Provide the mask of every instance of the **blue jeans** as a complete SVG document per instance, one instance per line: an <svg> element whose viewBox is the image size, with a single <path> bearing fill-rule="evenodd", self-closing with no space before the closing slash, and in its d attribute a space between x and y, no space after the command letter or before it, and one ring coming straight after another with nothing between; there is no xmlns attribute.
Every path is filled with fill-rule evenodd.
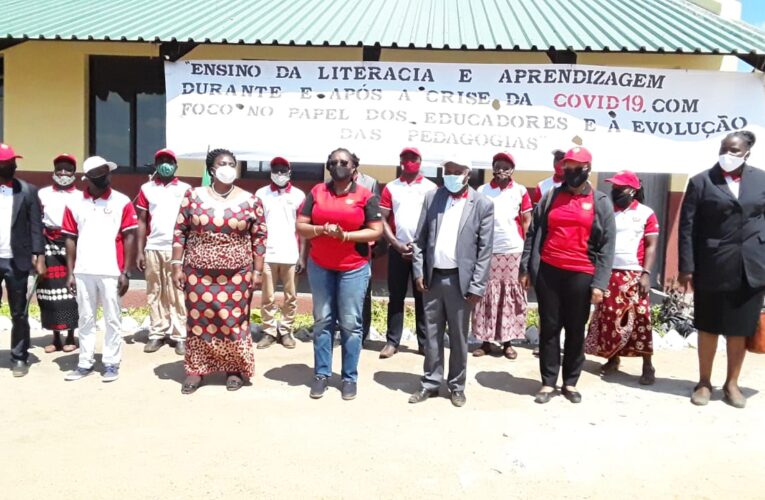
<svg viewBox="0 0 765 500"><path fill-rule="evenodd" d="M343 381L356 382L358 373L357 369L362 345L362 313L365 295L370 276L370 266L366 264L360 268L349 271L335 271L323 268L310 259L307 268L313 301L314 328L313 332L315 375L329 378L332 373L332 360L333 340L336 323L341 333L342 363L341 377Z"/></svg>

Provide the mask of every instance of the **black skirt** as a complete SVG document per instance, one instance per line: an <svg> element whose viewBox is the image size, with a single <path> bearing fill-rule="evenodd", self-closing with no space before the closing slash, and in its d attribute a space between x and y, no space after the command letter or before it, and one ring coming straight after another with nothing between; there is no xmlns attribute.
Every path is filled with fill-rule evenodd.
<svg viewBox="0 0 765 500"><path fill-rule="evenodd" d="M46 237L45 258L47 269L46 275L40 279L37 289L37 298L41 313L41 324L44 329L55 331L65 331L77 328L78 324L78 305L75 297L68 289L66 285L67 268L66 261L66 248L63 239L56 240Z"/></svg>
<svg viewBox="0 0 765 500"><path fill-rule="evenodd" d="M738 336L749 337L753 336L757 328L765 297L765 288L753 289L748 284L744 278L744 284L739 290L731 291L694 290L694 325L697 329L708 333L719 334L727 336Z"/></svg>

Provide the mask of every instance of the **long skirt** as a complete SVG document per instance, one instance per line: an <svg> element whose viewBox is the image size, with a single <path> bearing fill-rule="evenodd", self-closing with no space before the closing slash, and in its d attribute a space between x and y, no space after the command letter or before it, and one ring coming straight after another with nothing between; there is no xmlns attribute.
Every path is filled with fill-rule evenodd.
<svg viewBox="0 0 765 500"><path fill-rule="evenodd" d="M610 359L614 356L634 357L653 354L649 298L640 294L639 285L642 272L638 271L614 270L602 303L597 306L591 318L588 334L585 341L585 353Z"/></svg>
<svg viewBox="0 0 765 500"><path fill-rule="evenodd" d="M254 370L254 353L249 325L252 275L251 269L229 270L197 269L189 266L183 266L187 278L186 293L186 306L188 311L187 328L187 345L185 359L185 368L187 375L203 376L211 373L220 372L238 373L245 378L250 378Z"/></svg>
<svg viewBox="0 0 765 500"><path fill-rule="evenodd" d="M491 341L504 342L525 337L527 300L526 293L519 281L519 268L522 254L494 254L492 258L489 279L483 299L478 303L473 312L473 334L482 341Z"/></svg>
<svg viewBox="0 0 765 500"><path fill-rule="evenodd" d="M56 331L64 331L78 328L78 306L75 295L70 292L66 285L67 270L65 241L61 239L54 240L46 237L45 253L46 273L38 282L36 294L38 303L41 310L41 324L44 329Z"/></svg>

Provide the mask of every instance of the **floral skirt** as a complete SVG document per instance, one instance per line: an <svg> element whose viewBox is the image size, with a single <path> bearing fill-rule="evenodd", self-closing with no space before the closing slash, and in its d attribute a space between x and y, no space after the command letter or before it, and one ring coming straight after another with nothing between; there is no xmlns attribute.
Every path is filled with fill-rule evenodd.
<svg viewBox="0 0 765 500"><path fill-rule="evenodd" d="M478 303L473 312L472 322L473 326L473 334L482 341L491 341L504 342L525 337L527 299L526 292L520 284L519 279L519 268L522 254L496 254L492 256L489 280L482 301Z"/></svg>
<svg viewBox="0 0 765 500"><path fill-rule="evenodd" d="M610 359L615 355L629 357L648 355L653 353L650 309L648 296L640 296L639 285L642 272L636 271L614 270L602 303L597 306L590 321L589 331L585 341L585 353Z"/></svg>
<svg viewBox="0 0 765 500"><path fill-rule="evenodd" d="M197 269L186 265L184 269L187 278L186 291L186 304L188 312L187 327L187 346L185 358L185 368L187 375L205 375L216 372L235 372L246 378L250 378L254 370L254 353L249 326L252 275L251 269L229 270Z"/></svg>

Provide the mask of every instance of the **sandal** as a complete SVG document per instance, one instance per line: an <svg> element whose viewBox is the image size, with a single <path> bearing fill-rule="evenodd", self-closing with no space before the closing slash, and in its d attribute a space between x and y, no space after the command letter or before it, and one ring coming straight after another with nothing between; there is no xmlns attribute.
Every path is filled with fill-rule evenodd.
<svg viewBox="0 0 765 500"><path fill-rule="evenodd" d="M648 366L643 368L643 372L639 380L639 385L653 385L655 382L655 368L652 366Z"/></svg>
<svg viewBox="0 0 765 500"><path fill-rule="evenodd" d="M197 390L200 386L202 382L202 376L187 376L182 385L182 394L186 395L191 394Z"/></svg>
<svg viewBox="0 0 765 500"><path fill-rule="evenodd" d="M55 352L60 351L63 349L61 344L59 343L55 343L45 346L44 351L46 354L50 354Z"/></svg>
<svg viewBox="0 0 765 500"><path fill-rule="evenodd" d="M475 357L479 357L487 355L491 353L491 344L488 342L483 342L480 347L474 350L472 354Z"/></svg>
<svg viewBox="0 0 765 500"><path fill-rule="evenodd" d="M226 383L226 387L228 391L236 391L240 389L243 385L243 381L239 374L233 373L229 373Z"/></svg>
<svg viewBox="0 0 765 500"><path fill-rule="evenodd" d="M518 355L516 351L515 351L510 343L506 343L504 349L504 357L510 360L514 360L516 359Z"/></svg>
<svg viewBox="0 0 765 500"><path fill-rule="evenodd" d="M78 349L78 346L74 343L70 343L72 344L65 344L63 347L63 352L68 353L72 352Z"/></svg>
<svg viewBox="0 0 765 500"><path fill-rule="evenodd" d="M617 372L620 366L620 360L617 356L613 358L609 359L606 363L601 366L600 372L605 375Z"/></svg>

